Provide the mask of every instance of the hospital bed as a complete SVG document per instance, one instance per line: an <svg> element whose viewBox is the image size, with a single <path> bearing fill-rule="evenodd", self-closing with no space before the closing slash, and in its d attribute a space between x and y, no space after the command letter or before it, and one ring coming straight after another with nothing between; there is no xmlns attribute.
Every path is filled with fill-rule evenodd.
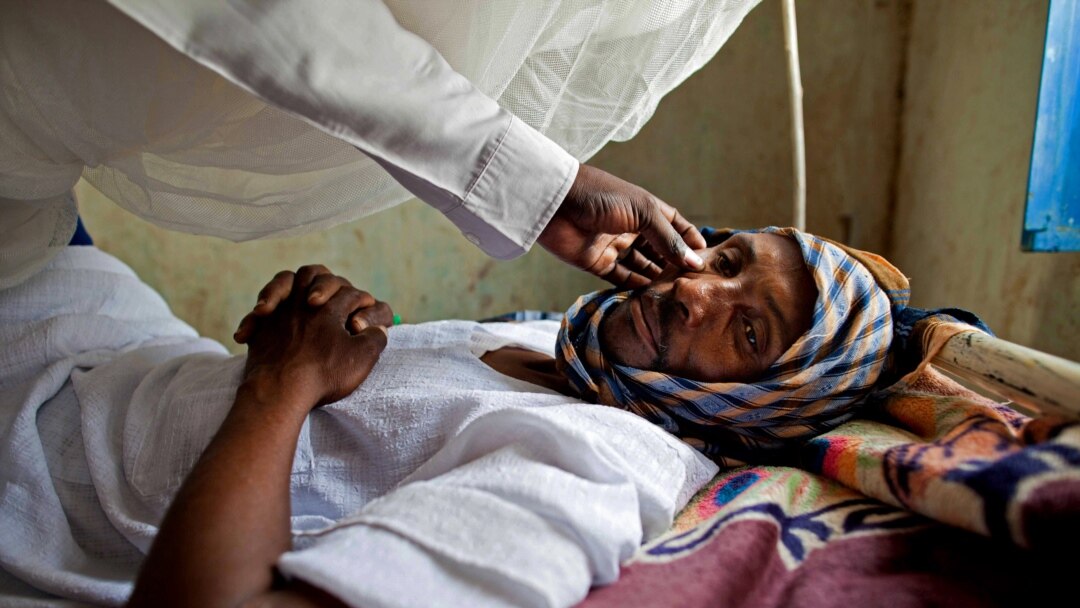
<svg viewBox="0 0 1080 608"><path fill-rule="evenodd" d="M959 331L947 324L925 329L922 342L928 364L918 374L871 396L866 416L841 426L801 448L790 466L746 466L722 471L682 510L670 532L642 547L624 567L616 585L593 589L581 606L763 606L1036 605L1053 602L1072 590L1075 560L1058 558L1075 550L1080 531L1080 364L979 332Z"/></svg>

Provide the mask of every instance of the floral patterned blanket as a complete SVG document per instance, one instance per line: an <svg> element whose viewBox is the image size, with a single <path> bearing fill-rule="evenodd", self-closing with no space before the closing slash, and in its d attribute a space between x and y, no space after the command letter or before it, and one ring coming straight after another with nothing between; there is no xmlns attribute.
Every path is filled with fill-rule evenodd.
<svg viewBox="0 0 1080 608"><path fill-rule="evenodd" d="M1076 546L1080 546L1080 423L1055 417L1030 418L967 389L928 366L917 375L873 396L862 418L847 423L805 445L787 466L747 466L723 471L682 511L671 531L642 548L624 567L618 583L593 590L580 606L591 608L611 606L806 606L1038 605L1064 593L1072 596Z"/></svg>

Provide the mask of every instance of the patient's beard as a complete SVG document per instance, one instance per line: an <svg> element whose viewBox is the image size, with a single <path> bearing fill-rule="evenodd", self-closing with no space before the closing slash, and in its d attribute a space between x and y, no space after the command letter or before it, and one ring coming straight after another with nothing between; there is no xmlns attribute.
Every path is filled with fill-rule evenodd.
<svg viewBox="0 0 1080 608"><path fill-rule="evenodd" d="M679 314L678 305L672 296L672 291L666 292L667 297L654 288L650 287L642 294L642 298L649 298L655 301L654 309L658 312L656 316L657 330L657 355L647 369L654 371L666 371L670 364L668 356L668 344L670 336L669 326L671 320L677 319Z"/></svg>
<svg viewBox="0 0 1080 608"><path fill-rule="evenodd" d="M657 355L647 365L637 368L652 371L665 371L669 364L668 355L666 321L675 318L678 313L677 304L670 298L663 298L662 294L650 287L643 287L633 291L628 299L623 301L620 306L630 307L630 303L635 297L643 299L652 299L656 301L655 309L658 314L656 320L658 326ZM608 324L613 322L613 314L619 307L609 309L600 321L599 334L601 338L601 350L607 359L632 368L615 355L613 351L604 347L602 337L616 330ZM629 317L629 312L625 310L621 312Z"/></svg>

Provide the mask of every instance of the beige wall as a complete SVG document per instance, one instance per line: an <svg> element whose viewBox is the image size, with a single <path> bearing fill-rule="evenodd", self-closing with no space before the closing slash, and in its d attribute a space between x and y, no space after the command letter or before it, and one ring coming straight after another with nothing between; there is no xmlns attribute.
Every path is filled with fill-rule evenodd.
<svg viewBox="0 0 1080 608"><path fill-rule="evenodd" d="M655 115L636 137L625 143L610 144L595 157L596 164L645 187L675 205L698 225L745 227L792 224L792 179L788 89L780 1L765 0L754 10L713 60L664 99ZM887 217L895 165L905 10L901 1L816 0L797 4L807 150L807 226L810 231L843 240L860 247L881 251L887 242Z"/></svg>
<svg viewBox="0 0 1080 608"><path fill-rule="evenodd" d="M79 186L80 209L98 245L126 261L172 305L175 312L204 334L229 344L234 326L254 301L256 290L278 270L321 261L387 301L407 320L480 317L523 308L564 310L579 293L603 286L598 281L562 266L539 249L512 263L494 263L465 241L448 221L416 201L325 233L297 238L237 244L159 230L112 205L89 187ZM643 133L629 142L609 145L592 162L646 188L678 206L697 223L741 227L790 223L791 177L786 78L779 1L767 0L755 9L716 58L665 99ZM902 7L900 2L851 2L847 0L799 2L807 122L809 228L875 249L883 247L896 144L897 96L902 56Z"/></svg>
<svg viewBox="0 0 1080 608"><path fill-rule="evenodd" d="M1047 11L1047 1L919 0L913 6L906 74L901 163L898 176L898 198L892 258L912 279L914 304L926 307L959 306L980 314L1001 337L1074 360L1080 360L1080 253L1024 253L1019 250Z"/></svg>

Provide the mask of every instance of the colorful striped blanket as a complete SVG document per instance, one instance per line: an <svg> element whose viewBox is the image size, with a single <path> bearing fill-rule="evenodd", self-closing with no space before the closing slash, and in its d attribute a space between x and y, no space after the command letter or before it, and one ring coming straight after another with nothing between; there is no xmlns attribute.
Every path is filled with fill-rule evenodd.
<svg viewBox="0 0 1080 608"><path fill-rule="evenodd" d="M808 606L1038 605L1071 590L1076 548L1080 539L1080 424L1055 417L1030 418L967 389L927 365L917 377L875 394L862 416L809 442L788 466L748 466L722 471L682 512L670 532L642 548L624 568L617 584L593 590L581 606L591 608L614 606Z"/></svg>

